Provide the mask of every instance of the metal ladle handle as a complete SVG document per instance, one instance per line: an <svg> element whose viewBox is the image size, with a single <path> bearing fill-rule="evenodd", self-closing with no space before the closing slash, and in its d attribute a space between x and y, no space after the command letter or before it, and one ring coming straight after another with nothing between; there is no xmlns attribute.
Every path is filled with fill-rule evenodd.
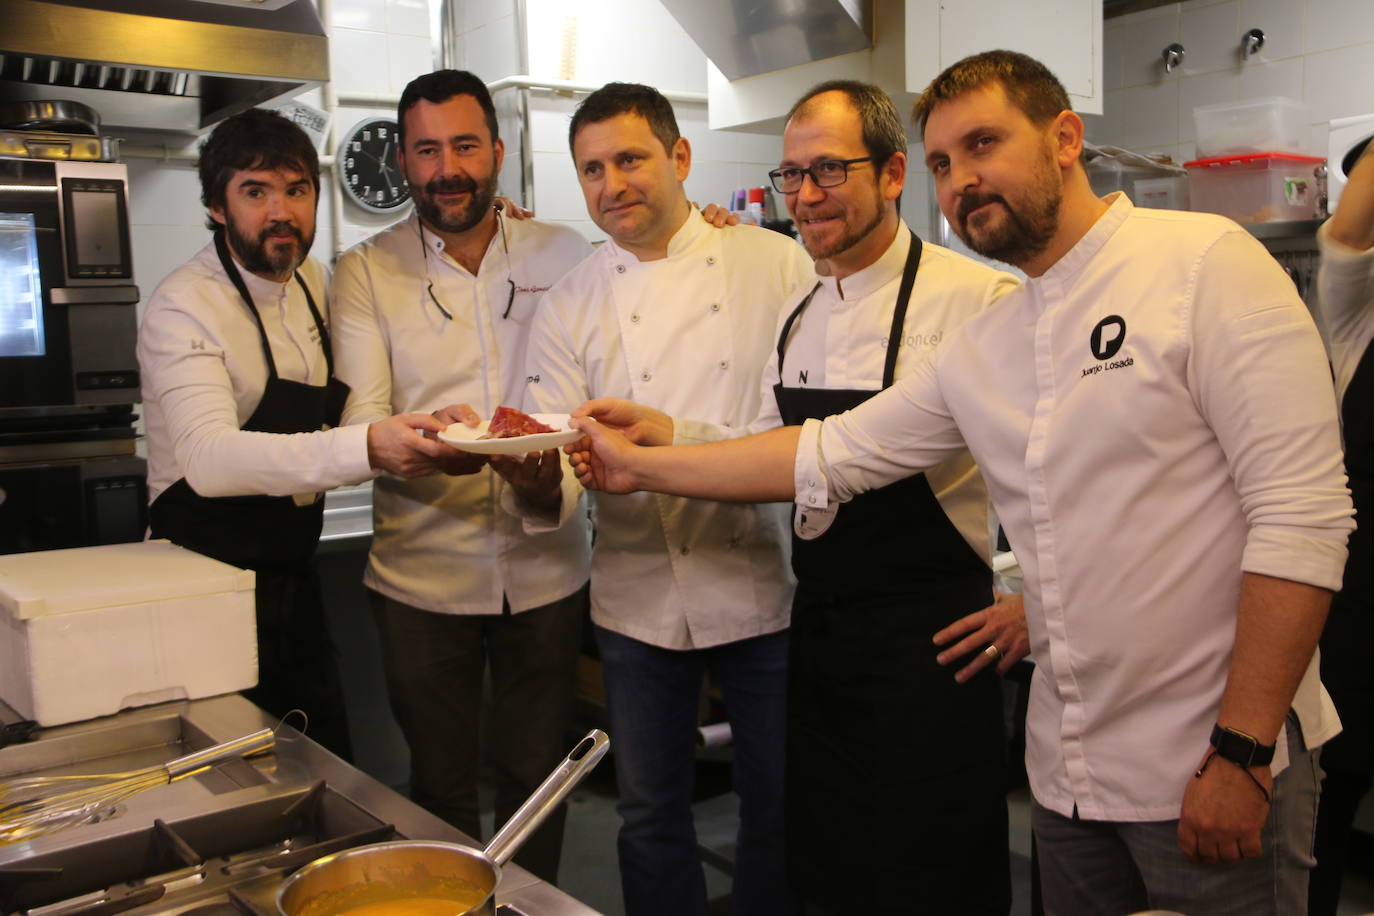
<svg viewBox="0 0 1374 916"><path fill-rule="evenodd" d="M504 865L582 779L597 765L610 747L609 737L603 731L592 729L498 831L484 849L484 854L498 866Z"/></svg>

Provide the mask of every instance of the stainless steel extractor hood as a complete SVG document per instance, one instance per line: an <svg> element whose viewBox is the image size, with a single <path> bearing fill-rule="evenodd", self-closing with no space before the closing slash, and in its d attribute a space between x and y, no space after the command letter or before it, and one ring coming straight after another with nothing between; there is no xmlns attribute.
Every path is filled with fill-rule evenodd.
<svg viewBox="0 0 1374 916"><path fill-rule="evenodd" d="M0 99L72 99L92 106L107 126L194 133L244 109L318 87L329 79L328 42L311 0L4 0L0 41Z"/></svg>
<svg viewBox="0 0 1374 916"><path fill-rule="evenodd" d="M662 0L664 6L728 80L738 79L872 47L871 0Z"/></svg>

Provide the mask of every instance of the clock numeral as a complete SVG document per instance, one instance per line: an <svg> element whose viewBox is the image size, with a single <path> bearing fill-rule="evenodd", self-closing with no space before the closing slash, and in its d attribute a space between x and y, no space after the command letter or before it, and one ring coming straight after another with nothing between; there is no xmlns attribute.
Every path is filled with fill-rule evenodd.
<svg viewBox="0 0 1374 916"><path fill-rule="evenodd" d="M371 130L366 129L362 131L362 138L364 142L368 141L372 139L372 134Z"/></svg>
<svg viewBox="0 0 1374 916"><path fill-rule="evenodd" d="M356 173L349 176L350 184L356 186L359 181L359 177Z"/></svg>
<svg viewBox="0 0 1374 916"><path fill-rule="evenodd" d="M346 168L350 169L354 168L355 161L353 157L349 156L346 160Z"/></svg>
<svg viewBox="0 0 1374 916"><path fill-rule="evenodd" d="M372 186L368 185L363 187L362 196L365 197L369 196L371 193L371 187Z"/></svg>
<svg viewBox="0 0 1374 916"><path fill-rule="evenodd" d="M361 150L361 143L357 140L352 140L351 145L352 151L357 152Z"/></svg>
<svg viewBox="0 0 1374 916"><path fill-rule="evenodd" d="M376 201L381 202L385 200L386 196L385 190L378 190L375 195Z"/></svg>
<svg viewBox="0 0 1374 916"><path fill-rule="evenodd" d="M378 126L378 137L382 139L386 138L388 134L388 129L383 126Z"/></svg>

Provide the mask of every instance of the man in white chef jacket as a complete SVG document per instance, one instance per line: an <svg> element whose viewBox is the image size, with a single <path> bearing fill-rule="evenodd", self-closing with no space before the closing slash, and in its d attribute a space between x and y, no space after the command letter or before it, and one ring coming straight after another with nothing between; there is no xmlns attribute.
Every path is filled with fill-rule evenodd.
<svg viewBox="0 0 1374 916"><path fill-rule="evenodd" d="M782 852L782 768L788 614L794 583L788 567L786 507L738 505L646 495L601 497L592 506L597 533L592 562L592 618L605 677L622 816L618 853L628 914L703 914L707 896L690 813L696 726L703 675L710 669L722 691L734 737L734 781L742 806L733 895L738 913L785 912ZM593 396L628 398L725 426L747 427L759 408L759 376L771 350L779 309L790 292L812 276L811 261L793 240L754 226L713 229L696 215L683 190L692 155L666 99L648 86L611 83L584 99L571 120L570 147L590 216L611 238L547 295L529 342L525 406L543 412L568 412ZM576 524L579 509L567 493L556 522ZM527 525L555 524L554 519L530 516Z"/></svg>
<svg viewBox="0 0 1374 916"><path fill-rule="evenodd" d="M448 474L411 481L384 475L373 484L374 533L364 581L373 597L391 705L411 749L412 797L473 837L478 837L479 714L484 671L489 667L494 695L486 758L494 765L496 822L504 822L564 755L588 577L589 533L584 514L559 530L527 535L519 518L501 509L502 491L514 487L531 503L558 505L563 456L552 450L525 460L492 461L470 455L448 462ZM449 420L488 418L500 406L520 403L526 342L547 290L591 249L576 231L535 220L510 220L492 206L504 151L490 94L478 76L445 69L418 78L406 87L399 102L400 163L416 205L411 216L348 251L338 264L332 289L340 376L352 386L344 421L362 422L400 410L434 411ZM552 882L560 859L563 816L561 811L518 852L516 861Z"/></svg>
<svg viewBox="0 0 1374 916"><path fill-rule="evenodd" d="M1123 194L1097 199L1080 164L1083 126L1054 75L1025 55L995 50L960 61L936 79L916 107L941 209L974 250L1021 267L1026 284L950 334L932 363L849 413L755 436L691 448L637 448L590 420L576 420L596 443L575 465L584 482L619 492L638 488L700 497L795 500L804 512L822 511L969 447L1025 574L1027 615L1036 670L1028 714L1027 753L1045 913L1074 916L1158 909L1207 914L1303 914L1318 785L1317 748L1340 729L1313 656L1333 589L1339 587L1352 511L1342 472L1334 402L1321 344L1307 311L1277 264L1246 231L1219 216L1136 209Z"/></svg>
<svg viewBox="0 0 1374 916"><path fill-rule="evenodd" d="M141 323L138 344L147 444L151 534L255 572L259 683L244 695L277 716L299 708L309 716L308 735L346 759L352 754L335 649L329 634L312 557L321 531L324 489L366 481L383 470L403 477L437 472L439 457L455 451L422 435L442 426L427 414L378 415L367 425L342 427L339 414L347 388L335 377L327 310L325 269L308 254L314 239L319 180L318 158L311 141L299 127L274 112L252 109L220 122L201 149L198 175L214 238L193 258L167 276L152 294Z"/></svg>
<svg viewBox="0 0 1374 916"><path fill-rule="evenodd" d="M836 516L799 515L793 524L810 535L792 539L792 568L799 582L791 614L787 740L786 855L790 886L811 912L911 912L911 886L922 887L919 912L1006 915L1010 906L1001 685L994 677L967 678L993 661L1005 672L1026 650L1019 596L964 618L992 604L988 491L966 450L929 471L862 495ZM746 428L717 428L619 399L594 399L573 412L616 427L633 425L640 445L724 438L819 418L855 407L930 360L942 337L1016 286L1013 276L919 239L900 217L897 202L905 186L907 141L900 114L887 94L872 84L841 80L816 85L794 104L784 129L782 167L770 173L817 264L817 276L790 296L761 382L759 416ZM931 637L948 626L969 636L937 659ZM859 886L813 879L828 868L866 874ZM815 836L867 836L866 844L816 844ZM957 681L939 664L975 653ZM957 732L959 741L930 739Z"/></svg>

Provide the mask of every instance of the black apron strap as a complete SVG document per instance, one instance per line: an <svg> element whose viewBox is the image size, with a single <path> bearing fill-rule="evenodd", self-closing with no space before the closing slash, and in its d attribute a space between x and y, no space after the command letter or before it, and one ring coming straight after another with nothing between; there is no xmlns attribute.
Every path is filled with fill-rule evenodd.
<svg viewBox="0 0 1374 916"><path fill-rule="evenodd" d="M921 239L911 230L911 241L895 306L884 367L882 386L885 390L893 384L898 353L903 335L905 318L919 265L923 247Z"/></svg>
<svg viewBox="0 0 1374 916"><path fill-rule="evenodd" d="M782 379L782 369L785 350L792 327L801 314L809 304L816 293L821 287L819 280L800 302L785 321L777 343L777 364L779 379Z"/></svg>

